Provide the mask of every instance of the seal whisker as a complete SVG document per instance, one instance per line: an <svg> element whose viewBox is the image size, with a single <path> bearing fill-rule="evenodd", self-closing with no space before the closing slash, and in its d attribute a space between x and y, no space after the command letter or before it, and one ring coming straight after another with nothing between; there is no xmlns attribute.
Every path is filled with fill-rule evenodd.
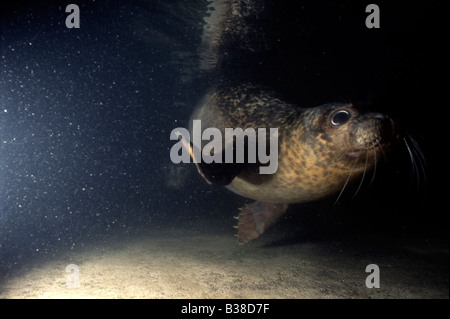
<svg viewBox="0 0 450 319"><path fill-rule="evenodd" d="M357 189L355 193L352 198L353 200L356 197L359 191L360 190L365 178L365 175L367 170L369 154L369 150L367 150L366 153L366 159L364 168L360 183L359 184Z"/></svg>
<svg viewBox="0 0 450 319"><path fill-rule="evenodd" d="M417 157L417 160L420 166L422 175L423 177L423 181L425 188L427 183L426 176L427 165L425 157L422 150L421 149L417 142L413 137L409 135L409 138L412 144L412 149L414 153Z"/></svg>
<svg viewBox="0 0 450 319"><path fill-rule="evenodd" d="M420 155L420 159L422 160L423 164L427 165L426 164L426 162L425 157L419 145L415 139L410 135L408 133L408 137L414 147L414 150L418 152L418 155Z"/></svg>
<svg viewBox="0 0 450 319"><path fill-rule="evenodd" d="M414 170L415 176L417 180L417 184L416 188L419 189L421 185L421 181L425 188L427 183L426 178L426 161L424 155L417 142L409 133L407 137L403 139L406 147L410 156L411 165L413 170Z"/></svg>
<svg viewBox="0 0 450 319"><path fill-rule="evenodd" d="M369 185L372 185L375 179L377 167L377 158L376 149L376 145L372 142L373 149L374 153L374 167L372 177Z"/></svg>
<svg viewBox="0 0 450 319"><path fill-rule="evenodd" d="M357 162L359 158L359 156L355 158L354 163L345 182L334 204L335 205L337 204L345 189L352 175Z"/></svg>
<svg viewBox="0 0 450 319"><path fill-rule="evenodd" d="M411 167L412 175L413 180L417 180L417 189L419 184L420 186L420 179L416 162L413 151L412 151L410 146L406 138L402 138L404 142L410 158Z"/></svg>

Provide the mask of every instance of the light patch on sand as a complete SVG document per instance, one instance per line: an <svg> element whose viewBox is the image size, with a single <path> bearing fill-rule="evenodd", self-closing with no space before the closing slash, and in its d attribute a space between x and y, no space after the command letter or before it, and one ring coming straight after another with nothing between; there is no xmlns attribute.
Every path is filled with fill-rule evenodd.
<svg viewBox="0 0 450 319"><path fill-rule="evenodd" d="M234 237L228 235L184 235L170 236L154 235L125 241L113 249L105 250L91 249L43 264L31 269L20 276L10 278L0 286L0 298L444 298L448 297L448 289L433 285L433 278L428 282L422 280L413 284L418 271L401 265L404 260L397 263L389 258L383 258L378 262L382 272L381 289L368 289L365 285L365 266L374 261L371 256L358 257L358 253L338 251L332 242L312 243L301 243L287 246L265 247L263 241L244 246L237 245ZM80 288L67 288L65 267L69 264L78 264L80 272Z"/></svg>

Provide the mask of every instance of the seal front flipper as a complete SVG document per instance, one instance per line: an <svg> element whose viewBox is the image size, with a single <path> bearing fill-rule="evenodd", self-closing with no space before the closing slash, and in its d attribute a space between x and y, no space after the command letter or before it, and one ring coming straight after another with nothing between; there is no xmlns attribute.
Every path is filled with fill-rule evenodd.
<svg viewBox="0 0 450 319"><path fill-rule="evenodd" d="M181 133L177 132L176 133L180 138L182 145L189 153L200 175L210 184L224 186L229 185L238 174L246 167L245 163L225 163L225 156L223 151L221 155L222 159L222 163L206 163L199 158L197 158L197 154L201 154L201 152L194 152L194 145L183 138Z"/></svg>
<svg viewBox="0 0 450 319"><path fill-rule="evenodd" d="M229 185L233 180L242 170L242 165L238 164L228 163L209 163L200 162L195 164L200 175L210 184L224 186Z"/></svg>
<svg viewBox="0 0 450 319"><path fill-rule="evenodd" d="M237 235L239 244L245 244L257 238L264 233L266 229L270 227L274 223L285 213L288 207L288 204L279 204L256 201L255 203L247 204L242 208L238 218L238 235Z"/></svg>

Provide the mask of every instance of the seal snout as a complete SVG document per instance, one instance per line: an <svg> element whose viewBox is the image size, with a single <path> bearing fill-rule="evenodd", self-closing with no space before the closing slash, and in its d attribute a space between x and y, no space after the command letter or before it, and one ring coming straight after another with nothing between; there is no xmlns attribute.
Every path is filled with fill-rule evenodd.
<svg viewBox="0 0 450 319"><path fill-rule="evenodd" d="M360 117L355 124L354 133L354 145L355 149L348 153L351 156L358 156L361 152L366 151L380 147L384 144L389 143L394 139L395 133L395 126L393 120L387 115L380 113L369 113Z"/></svg>
<svg viewBox="0 0 450 319"><path fill-rule="evenodd" d="M374 134L376 134L379 143L387 143L392 142L396 135L395 123L394 122L388 115L379 113L375 113L373 117L373 121L375 121L375 129Z"/></svg>

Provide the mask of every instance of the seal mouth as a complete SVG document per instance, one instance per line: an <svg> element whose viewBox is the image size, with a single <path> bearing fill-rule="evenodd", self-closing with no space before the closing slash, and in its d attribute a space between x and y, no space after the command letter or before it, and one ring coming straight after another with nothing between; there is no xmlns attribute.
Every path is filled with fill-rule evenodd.
<svg viewBox="0 0 450 319"><path fill-rule="evenodd" d="M371 143L372 145L373 146L361 149L352 150L346 153L349 157L356 158L361 156L361 154L367 153L365 154L370 155L370 153L373 153L379 151L383 151L383 150L387 145L388 144L383 144L378 141L375 141Z"/></svg>
<svg viewBox="0 0 450 319"><path fill-rule="evenodd" d="M363 150L358 150L347 152L347 154L349 157L353 157L354 158L359 157L363 152L370 151L367 149Z"/></svg>

